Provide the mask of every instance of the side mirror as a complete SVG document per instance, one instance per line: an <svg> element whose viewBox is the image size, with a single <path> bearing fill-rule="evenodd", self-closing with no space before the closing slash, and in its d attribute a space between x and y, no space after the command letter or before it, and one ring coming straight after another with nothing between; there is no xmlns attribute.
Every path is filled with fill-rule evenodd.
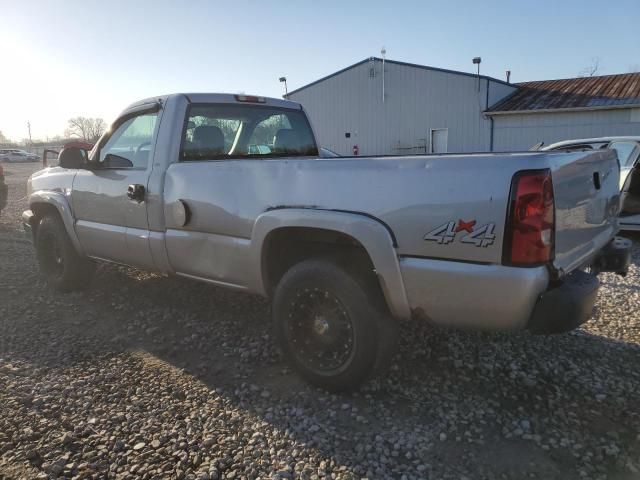
<svg viewBox="0 0 640 480"><path fill-rule="evenodd" d="M60 167L70 169L77 169L86 168L88 163L88 154L87 150L77 147L65 147L60 153L58 158Z"/></svg>
<svg viewBox="0 0 640 480"><path fill-rule="evenodd" d="M117 155L108 153L105 157L102 163L102 168L131 168L135 165L128 159L124 157Z"/></svg>

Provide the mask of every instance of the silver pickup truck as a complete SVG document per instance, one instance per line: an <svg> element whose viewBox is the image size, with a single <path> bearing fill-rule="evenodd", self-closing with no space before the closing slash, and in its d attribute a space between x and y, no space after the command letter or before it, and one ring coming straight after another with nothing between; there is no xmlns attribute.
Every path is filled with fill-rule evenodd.
<svg viewBox="0 0 640 480"><path fill-rule="evenodd" d="M29 210L23 213L24 227L34 239L40 269L52 286L63 292L87 286L97 261L104 260L271 297L274 326L279 345L296 370L311 383L332 390L353 389L387 363L396 343L398 319L417 317L446 327L552 333L576 328L590 317L599 284L596 274L601 271L627 272L630 242L615 237L620 199L618 161L612 151L321 158L311 125L299 103L253 96L218 94L176 94L141 101L128 107L90 152L72 147L61 151L59 166L38 171L28 181Z"/></svg>

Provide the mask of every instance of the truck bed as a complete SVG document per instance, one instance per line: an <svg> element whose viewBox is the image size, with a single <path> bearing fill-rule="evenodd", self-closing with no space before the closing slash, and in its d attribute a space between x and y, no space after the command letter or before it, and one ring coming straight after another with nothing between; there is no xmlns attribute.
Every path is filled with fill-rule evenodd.
<svg viewBox="0 0 640 480"><path fill-rule="evenodd" d="M499 265L502 261L503 238L512 178L520 170L551 169L556 205L556 245L554 267L567 273L584 263L591 254L603 246L617 231L618 174L615 156L610 152L598 152L435 155L400 157L361 157L326 159L297 159L185 162L172 164L166 173L165 202L168 206L180 199L199 207L186 229L206 234L219 235L249 240L255 219L268 209L297 207L360 212L374 217L385 224L394 235L398 255ZM476 230L485 225L489 233L485 241L462 241L465 231L456 232L453 239L434 233L435 240L424 239L429 233L453 221L459 227L460 221ZM596 171L600 179L600 189L596 189L592 179ZM171 216L167 215L167 229L182 228L171 224Z"/></svg>

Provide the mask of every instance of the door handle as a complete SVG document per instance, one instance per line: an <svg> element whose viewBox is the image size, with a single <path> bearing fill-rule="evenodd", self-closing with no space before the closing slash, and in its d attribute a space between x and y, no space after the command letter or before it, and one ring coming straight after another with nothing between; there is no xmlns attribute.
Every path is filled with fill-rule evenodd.
<svg viewBox="0 0 640 480"><path fill-rule="evenodd" d="M127 193L128 198L139 203L143 202L145 198L145 187L140 184L132 184L128 186Z"/></svg>
<svg viewBox="0 0 640 480"><path fill-rule="evenodd" d="M599 190L601 187L601 183L600 176L599 172L594 172L593 175L593 183L596 189Z"/></svg>

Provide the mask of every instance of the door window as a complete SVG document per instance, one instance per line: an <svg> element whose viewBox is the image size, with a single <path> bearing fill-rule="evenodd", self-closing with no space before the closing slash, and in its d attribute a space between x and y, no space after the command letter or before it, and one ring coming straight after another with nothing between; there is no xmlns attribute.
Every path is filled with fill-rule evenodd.
<svg viewBox="0 0 640 480"><path fill-rule="evenodd" d="M101 149L99 161L104 168L125 168L146 169L149 160L149 156L154 135L157 117L157 113L151 113L140 115L129 119L116 128L112 135Z"/></svg>

